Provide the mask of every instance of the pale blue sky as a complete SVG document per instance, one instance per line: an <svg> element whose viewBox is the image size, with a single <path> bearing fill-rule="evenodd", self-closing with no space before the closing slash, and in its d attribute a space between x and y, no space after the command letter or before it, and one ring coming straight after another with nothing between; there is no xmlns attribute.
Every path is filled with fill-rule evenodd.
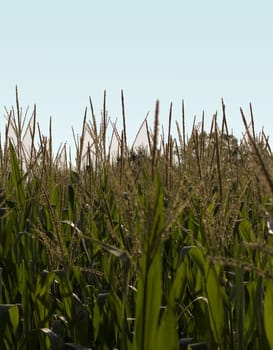
<svg viewBox="0 0 273 350"><path fill-rule="evenodd" d="M52 115L55 145L68 140L69 144L73 145L71 127L80 132L83 113L89 97L92 97L96 115L100 117L104 88L108 96L107 108L112 119L121 119L120 90L124 90L126 106L128 137L132 140L146 113L150 111L149 119L152 125L155 100L160 99L160 122L167 123L169 103L174 102L174 119L180 120L181 100L185 99L186 121L189 128L195 114L200 121L203 108L208 124L215 110L220 111L222 96L225 101L229 126L238 137L242 134L243 126L239 111L240 105L248 112L248 103L252 101L257 130L265 126L265 132L273 137L273 109L271 104L273 100L273 5L272 1L200 1L141 1L73 1L53 0L43 1L2 1L0 20L0 126L3 131L5 105L9 108L15 103L15 84L19 87L21 106L37 104L38 120L46 135L50 115Z"/></svg>

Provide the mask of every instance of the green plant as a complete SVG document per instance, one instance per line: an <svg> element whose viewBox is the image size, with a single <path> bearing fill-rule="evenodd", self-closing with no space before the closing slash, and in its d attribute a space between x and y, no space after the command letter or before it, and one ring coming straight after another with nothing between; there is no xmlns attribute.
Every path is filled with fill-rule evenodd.
<svg viewBox="0 0 273 350"><path fill-rule="evenodd" d="M105 92L101 122L99 128L90 98L91 121L85 109L81 135L75 138L76 158L74 163L65 145L53 155L52 124L50 120L49 137L43 135L36 121L36 106L29 121L23 117L16 89L16 108L8 112L6 133L0 147L0 349L118 349L122 350L169 349L271 349L273 344L270 328L272 323L272 272L273 256L271 223L273 188L271 175L272 157L268 139L264 134L255 135L252 111L250 129L242 113L247 133L239 142L228 130L223 100L221 125L214 115L209 133L204 129L204 115L200 124L194 123L191 134L186 138L184 106L182 106L182 125L176 122L178 138L172 135L172 104L169 112L167 137L159 132L159 102L156 103L154 129L149 130L146 119L141 127L147 138L147 145L138 148L129 146L126 131L124 97L122 92L123 129L120 134L107 116Z"/></svg>

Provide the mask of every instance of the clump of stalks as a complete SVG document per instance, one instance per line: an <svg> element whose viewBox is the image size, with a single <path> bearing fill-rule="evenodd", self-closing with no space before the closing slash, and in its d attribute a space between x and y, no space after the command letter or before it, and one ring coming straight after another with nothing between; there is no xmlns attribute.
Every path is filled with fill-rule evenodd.
<svg viewBox="0 0 273 350"><path fill-rule="evenodd" d="M53 153L52 124L50 120L48 137L43 134L36 119L36 105L29 119L23 113L16 88L16 109L7 110L7 124L4 137L0 143L0 303L1 331L0 348L11 349L16 348L64 349L65 347L99 349L173 349L198 347L216 349L269 349L273 347L273 339L271 333L273 296L272 259L272 209L273 181L271 176L272 156L268 139L263 132L256 137L252 111L250 128L241 109L242 118L247 132L239 141L229 132L224 101L220 118L217 112L213 117L210 130L206 132L204 112L200 124L194 121L190 135L186 135L184 102L182 102L181 121L175 121L177 137L172 134L173 120L173 109L170 103L167 134L160 132L160 103L156 102L153 129L149 128L146 116L131 148L128 143L124 95L121 91L122 130L108 117L106 91L103 97L103 106L100 121L96 118L91 98L84 114L80 137L73 131L76 154L74 162L66 143ZM139 143L140 136L147 142Z"/></svg>

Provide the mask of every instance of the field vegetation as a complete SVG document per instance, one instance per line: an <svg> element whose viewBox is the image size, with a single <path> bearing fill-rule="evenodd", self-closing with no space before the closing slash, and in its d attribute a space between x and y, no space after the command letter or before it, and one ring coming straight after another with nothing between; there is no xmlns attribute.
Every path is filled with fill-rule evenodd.
<svg viewBox="0 0 273 350"><path fill-rule="evenodd" d="M154 127L149 129L146 119L140 129L147 135L147 144L142 147L129 147L126 132L124 100L122 93L123 129L121 134L107 116L105 94L101 118L98 123L91 103L84 116L81 136L75 138L76 160L72 161L66 145L53 154L52 126L50 121L48 136L44 136L37 123L35 106L30 117L25 118L16 93L16 107L7 113L6 134L2 135L0 153L0 349L94 349L144 350L213 349L233 350L254 349L273 349L273 217L272 204L273 190L271 149L266 135L255 131L251 105L248 118L241 109L242 121L245 126L245 134L240 141L229 133L223 101L221 116L214 115L209 132L204 129L204 116L199 124L194 122L191 133L186 135L184 109L182 105L181 120L175 123L178 137L172 137L172 105L169 114L169 126L166 134L160 131L158 101L155 108ZM113 130L108 142L109 129Z"/></svg>

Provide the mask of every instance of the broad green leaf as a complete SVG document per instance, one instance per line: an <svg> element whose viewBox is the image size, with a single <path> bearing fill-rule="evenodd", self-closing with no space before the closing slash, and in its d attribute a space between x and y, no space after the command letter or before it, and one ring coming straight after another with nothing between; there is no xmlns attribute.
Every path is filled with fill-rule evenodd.
<svg viewBox="0 0 273 350"><path fill-rule="evenodd" d="M222 336L224 328L225 319L224 308L224 300L221 289L220 285L220 281L215 270L214 266L210 266L208 272L206 280L206 286L207 294L209 305L209 310L210 322L211 326L216 342L220 345L222 341Z"/></svg>
<svg viewBox="0 0 273 350"><path fill-rule="evenodd" d="M0 343L1 345L1 340L5 342L7 344L12 344L14 336L16 333L18 328L19 322L19 313L18 306L14 304L1 304L0 307L0 332L2 339L1 337ZM10 346L6 346L6 348L10 349Z"/></svg>
<svg viewBox="0 0 273 350"><path fill-rule="evenodd" d="M55 276L54 272L50 272L44 269L45 270L41 271L38 282L36 287L35 294L35 295L40 297L45 295L49 293L50 291L51 285L55 277Z"/></svg>
<svg viewBox="0 0 273 350"><path fill-rule="evenodd" d="M165 311L160 321L160 325L158 329L157 342L156 347L154 347L158 350L166 350L164 349L173 350L178 350L179 348L178 336L177 327L177 323L175 311L175 308L171 308L169 305Z"/></svg>
<svg viewBox="0 0 273 350"><path fill-rule="evenodd" d="M95 303L93 311L93 316L92 320L93 326L94 339L96 342L96 340L98 336L100 324L100 310L98 304L99 303Z"/></svg>
<svg viewBox="0 0 273 350"><path fill-rule="evenodd" d="M255 309L257 308L256 297L257 281L253 281L248 283L246 287L248 295L249 301L247 304L247 309L245 314L244 323L244 330L245 346L248 346L251 342L252 337L253 335L253 330L255 326L255 320L258 322L262 324L261 320L256 320L255 317Z"/></svg>
<svg viewBox="0 0 273 350"><path fill-rule="evenodd" d="M17 329L19 324L19 313L18 306L16 305L12 305L9 309L9 317L13 330L13 332L16 332Z"/></svg>
<svg viewBox="0 0 273 350"><path fill-rule="evenodd" d="M182 262L187 255L190 250L196 246L185 246L181 249L180 253L180 257L179 262Z"/></svg>
<svg viewBox="0 0 273 350"><path fill-rule="evenodd" d="M152 262L148 262L146 254L143 254L140 263L140 273L138 279L137 289L136 310L135 332L134 337L134 350L146 350L155 348L157 336L157 329L160 309L161 301L161 255L159 250Z"/></svg>
<svg viewBox="0 0 273 350"><path fill-rule="evenodd" d="M208 269L208 262L206 261L204 256L200 248L194 246L189 250L188 254L202 273L204 277L207 273Z"/></svg>
<svg viewBox="0 0 273 350"><path fill-rule="evenodd" d="M235 295L235 318L237 323L238 339L238 343L240 348L245 348L245 341L244 337L245 329L245 300L244 279L244 272L241 268L237 267L235 269L235 283L234 287Z"/></svg>
<svg viewBox="0 0 273 350"><path fill-rule="evenodd" d="M160 310L162 289L162 259L161 261L162 240L161 236L163 228L163 192L159 177L157 177L155 184L153 204L153 216L146 219L149 224L151 219L152 219L152 225L149 225L152 232L147 232L148 236L145 241L144 248L140 261L137 287L136 310L135 333L134 332L133 348L135 350L146 350L155 349L157 344L158 328L158 323ZM146 215L150 215L149 211Z"/></svg>
<svg viewBox="0 0 273 350"><path fill-rule="evenodd" d="M50 329L48 328L41 328L40 331L48 337L50 341L51 345L51 349L54 350L59 350L63 349L64 344L62 338L57 334Z"/></svg>
<svg viewBox="0 0 273 350"><path fill-rule="evenodd" d="M176 275L173 282L170 293L170 297L169 297L172 303L175 303L177 299L179 299L180 298L182 293L183 293L186 286L186 276L187 278L186 271L186 264L184 263L182 263L177 270Z"/></svg>
<svg viewBox="0 0 273 350"><path fill-rule="evenodd" d="M266 284L265 296L264 305L264 320L265 330L266 336L270 345L270 348L273 349L273 333L272 329L273 321L273 282L269 281Z"/></svg>

